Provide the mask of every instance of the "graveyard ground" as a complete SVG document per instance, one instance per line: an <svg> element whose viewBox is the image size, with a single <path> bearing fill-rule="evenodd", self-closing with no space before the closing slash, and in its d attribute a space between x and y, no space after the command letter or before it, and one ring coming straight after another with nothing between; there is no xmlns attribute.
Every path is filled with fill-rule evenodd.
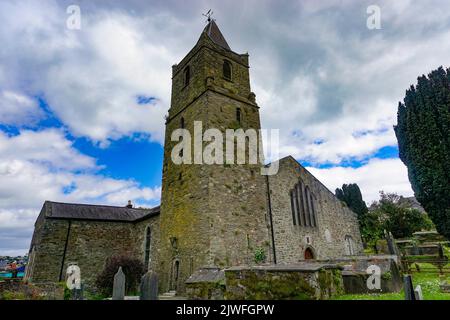
<svg viewBox="0 0 450 320"><path fill-rule="evenodd" d="M414 286L421 285L423 293L424 300L450 300L450 293L441 293L439 286L440 282L438 270L435 266L427 263L419 263L420 269L426 269L434 272L416 272L412 273L413 284ZM398 293L372 294L346 294L335 297L336 300L404 300L404 293L403 290ZM445 279L450 283L450 274L446 273Z"/></svg>

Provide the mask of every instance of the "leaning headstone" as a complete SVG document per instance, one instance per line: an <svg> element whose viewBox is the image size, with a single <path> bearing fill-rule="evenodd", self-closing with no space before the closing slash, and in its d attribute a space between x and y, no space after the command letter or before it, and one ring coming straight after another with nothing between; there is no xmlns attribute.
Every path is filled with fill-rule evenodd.
<svg viewBox="0 0 450 320"><path fill-rule="evenodd" d="M394 237L391 232L386 232L385 230L385 239L386 237L389 252L391 255L395 255L400 256L400 250L399 250Z"/></svg>
<svg viewBox="0 0 450 320"><path fill-rule="evenodd" d="M413 286L412 282L412 278L411 275L404 275L404 286L405 300L416 300Z"/></svg>
<svg viewBox="0 0 450 320"><path fill-rule="evenodd" d="M423 295L422 290L420 285L419 285L415 288L414 292L416 301L417 300L423 300Z"/></svg>
<svg viewBox="0 0 450 320"><path fill-rule="evenodd" d="M156 273L150 270L142 277L140 285L140 300L157 300L158 298L158 278Z"/></svg>
<svg viewBox="0 0 450 320"><path fill-rule="evenodd" d="M122 267L119 267L118 271L115 275L114 277L113 288L112 300L124 300L125 292L125 275L122 270Z"/></svg>

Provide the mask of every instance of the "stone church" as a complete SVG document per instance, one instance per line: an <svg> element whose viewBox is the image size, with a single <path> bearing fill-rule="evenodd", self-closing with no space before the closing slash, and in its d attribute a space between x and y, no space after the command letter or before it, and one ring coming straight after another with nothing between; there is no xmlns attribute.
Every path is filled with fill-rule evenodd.
<svg viewBox="0 0 450 320"><path fill-rule="evenodd" d="M203 129L216 128L224 132L226 128L261 129L259 107L250 86L249 54L238 54L231 49L214 20L210 20L195 45L181 61L172 67L172 87L171 104L166 121L161 205L151 209L134 208L131 204L123 207L62 203L46 201L37 219L29 253L29 262L25 278L36 283L63 281L68 264L75 263L80 267L82 280L88 287L94 284L108 257L123 254L141 259L146 267L157 272L160 280L160 292L173 291L183 292L186 279L197 270L205 266L223 268L256 264L278 265L299 263L307 259L326 260L355 255L362 251L362 244L356 215L319 181L291 156L279 160L278 174L261 176L259 164L229 165L183 164L177 165L171 161L171 151L175 144L171 139L171 133L178 128L193 130L193 121L202 121Z"/></svg>

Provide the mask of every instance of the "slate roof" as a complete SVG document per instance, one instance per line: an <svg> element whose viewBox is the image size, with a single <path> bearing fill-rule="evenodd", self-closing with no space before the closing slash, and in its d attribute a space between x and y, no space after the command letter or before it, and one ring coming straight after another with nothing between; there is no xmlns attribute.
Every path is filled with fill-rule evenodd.
<svg viewBox="0 0 450 320"><path fill-rule="evenodd" d="M226 49L231 51L231 49L228 44L217 25L214 20L211 20L206 26L203 31L204 32L208 35L211 40L218 45Z"/></svg>
<svg viewBox="0 0 450 320"><path fill-rule="evenodd" d="M84 204L64 203L47 201L44 203L45 217L47 218L62 219L85 220L112 221L125 222L135 222L159 215L160 211L160 206L149 209L133 208L112 206Z"/></svg>

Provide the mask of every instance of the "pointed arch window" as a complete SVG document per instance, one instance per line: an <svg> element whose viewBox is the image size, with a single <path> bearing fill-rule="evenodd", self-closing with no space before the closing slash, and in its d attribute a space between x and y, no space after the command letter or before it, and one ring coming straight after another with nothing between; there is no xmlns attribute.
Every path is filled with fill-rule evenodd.
<svg viewBox="0 0 450 320"><path fill-rule="evenodd" d="M190 80L190 66L188 66L184 69L183 73L184 77L184 86L187 86L189 84Z"/></svg>
<svg viewBox="0 0 450 320"><path fill-rule="evenodd" d="M355 253L353 239L350 235L345 235L344 242L345 240L345 251L346 255L354 255Z"/></svg>
<svg viewBox="0 0 450 320"><path fill-rule="evenodd" d="M291 208L292 217L293 221L293 225L297 225L305 227L317 227L317 220L314 200L315 199L309 187L307 186L300 180L294 187L290 192Z"/></svg>
<svg viewBox="0 0 450 320"><path fill-rule="evenodd" d="M231 64L228 60L224 60L223 63L223 77L227 80L231 81L232 79L232 68Z"/></svg>

